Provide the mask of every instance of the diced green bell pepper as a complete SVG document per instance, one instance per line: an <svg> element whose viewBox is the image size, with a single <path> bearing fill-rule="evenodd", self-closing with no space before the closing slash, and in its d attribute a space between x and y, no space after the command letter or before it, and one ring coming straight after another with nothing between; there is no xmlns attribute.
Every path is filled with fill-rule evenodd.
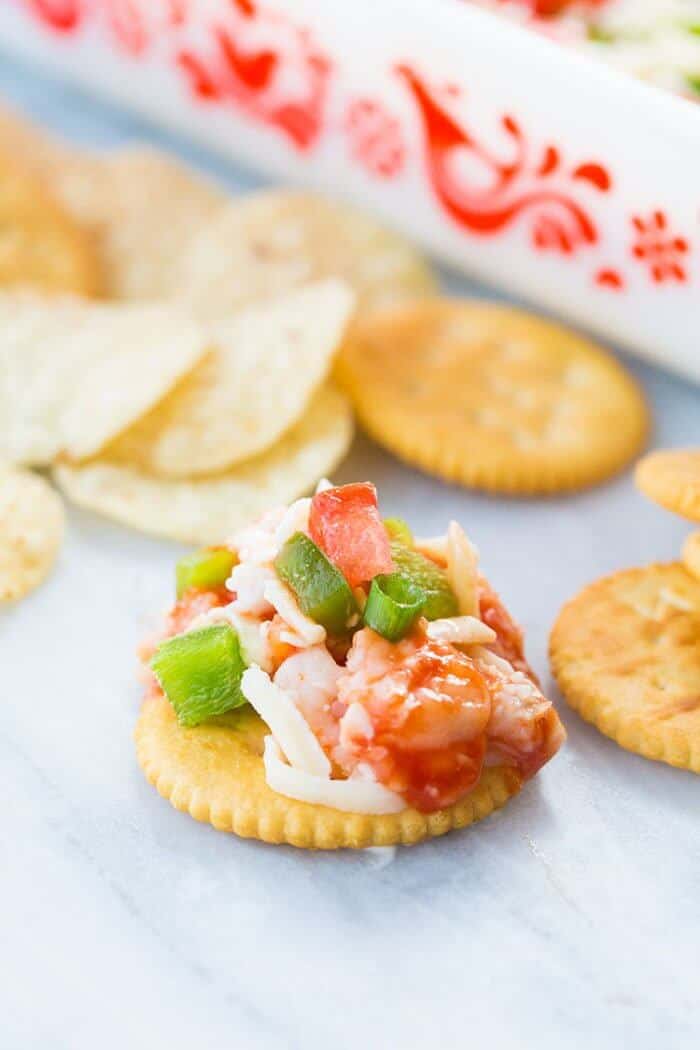
<svg viewBox="0 0 700 1050"><path fill-rule="evenodd" d="M224 624L210 626L175 636L161 643L151 660L151 667L160 685L175 711L181 725L191 727L246 703L240 685L245 666L237 634L230 626Z"/></svg>
<svg viewBox="0 0 700 1050"><path fill-rule="evenodd" d="M231 551L225 548L202 548L191 553L178 561L176 567L176 594L179 599L188 589L195 588L205 590L212 590L224 586L231 572L237 561L236 555Z"/></svg>
<svg viewBox="0 0 700 1050"><path fill-rule="evenodd" d="M276 558L274 565L278 577L294 592L302 612L311 619L320 624L333 636L345 635L358 617L359 611L352 590L340 570L334 566L319 547L305 533L297 532L283 545Z"/></svg>
<svg viewBox="0 0 700 1050"><path fill-rule="evenodd" d="M391 551L396 571L416 585L425 593L425 599L421 614L430 620L457 615L459 611L457 599L449 584L446 572L439 566L418 551L410 549L398 541L391 541Z"/></svg>
<svg viewBox="0 0 700 1050"><path fill-rule="evenodd" d="M397 517L383 519L383 523L391 541L397 541L407 547L412 547L414 540L412 532L408 524L404 519Z"/></svg>

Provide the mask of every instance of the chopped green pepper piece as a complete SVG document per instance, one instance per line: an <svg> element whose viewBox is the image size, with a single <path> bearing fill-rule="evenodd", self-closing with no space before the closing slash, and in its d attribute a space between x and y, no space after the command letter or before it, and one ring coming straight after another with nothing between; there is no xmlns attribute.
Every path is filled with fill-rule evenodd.
<svg viewBox="0 0 700 1050"><path fill-rule="evenodd" d="M397 540L405 546L412 547L414 540L412 532L406 521L401 518L395 517L384 519L383 523L391 541Z"/></svg>
<svg viewBox="0 0 700 1050"><path fill-rule="evenodd" d="M347 633L359 611L353 593L343 574L329 560L320 548L305 533L297 532L283 546L276 557L274 565L277 575L295 594L302 612L307 616L324 627L330 634L338 636Z"/></svg>
<svg viewBox="0 0 700 1050"><path fill-rule="evenodd" d="M236 632L229 625L214 625L175 636L161 643L151 661L151 668L176 713L181 725L191 727L246 703L240 685L245 666Z"/></svg>
<svg viewBox="0 0 700 1050"><path fill-rule="evenodd" d="M457 615L459 610L457 599L448 582L446 572L431 560L419 552L408 548L398 541L391 541L392 557L397 571L402 575L421 588L425 595L425 602L421 613L429 620Z"/></svg>
<svg viewBox="0 0 700 1050"><path fill-rule="evenodd" d="M399 573L377 575L372 581L364 613L364 620L366 624L383 637L392 642L397 642L408 634L423 608L426 596L424 591L407 577Z"/></svg>
<svg viewBox="0 0 700 1050"><path fill-rule="evenodd" d="M211 590L219 587L223 587L237 561L236 555L231 551L225 548L202 548L184 557L177 562L176 569L176 594L179 599L189 588L196 588L204 590Z"/></svg>

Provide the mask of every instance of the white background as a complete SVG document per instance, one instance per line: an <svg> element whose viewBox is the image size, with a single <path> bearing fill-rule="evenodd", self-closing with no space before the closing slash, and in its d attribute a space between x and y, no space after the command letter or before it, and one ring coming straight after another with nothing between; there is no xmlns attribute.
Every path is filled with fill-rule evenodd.
<svg viewBox="0 0 700 1050"><path fill-rule="evenodd" d="M0 1047L81 1050L256 1048L432 1048L662 1050L697 1046L700 1035L697 1006L700 897L700 781L691 775L627 754L570 713L557 697L570 735L567 747L505 810L470 830L399 853L388 866L376 853L314 854L238 840L176 813L146 784L135 762L131 737L139 703L133 650L170 596L178 547L139 536L87 514L71 513L67 543L52 578L32 598L0 614L0 664L4 679L0 740L3 827L0 849ZM528 631L530 657L547 684L546 635L561 603L592 578L617 568L676 556L687 527L637 495L628 476L583 496L520 503L483 497L430 481L359 437L337 480L372 478L379 485L384 513L405 515L420 533L440 532L448 517L458 517L479 545L486 571ZM238 188L251 181L125 117L51 84L0 58L0 89L52 125L85 142L105 145L137 134L179 149ZM700 443L700 389L634 364L654 408L657 444Z"/></svg>

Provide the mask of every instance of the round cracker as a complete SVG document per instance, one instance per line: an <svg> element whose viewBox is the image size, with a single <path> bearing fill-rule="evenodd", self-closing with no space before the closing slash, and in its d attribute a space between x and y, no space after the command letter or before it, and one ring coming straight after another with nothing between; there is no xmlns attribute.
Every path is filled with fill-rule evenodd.
<svg viewBox="0 0 700 1050"><path fill-rule="evenodd" d="M419 253L405 238L344 204L334 203L320 196L298 192L264 191L231 202L193 240L183 259L178 293L197 307L206 317L224 314L249 301L272 297L311 280L331 276L344 279L356 290L360 312L387 306L402 300L432 294L437 286L434 277Z"/></svg>
<svg viewBox="0 0 700 1050"><path fill-rule="evenodd" d="M0 603L18 600L39 585L48 574L54 563L63 538L65 522L63 504L54 489L42 478L27 471L0 468Z"/></svg>
<svg viewBox="0 0 700 1050"><path fill-rule="evenodd" d="M83 296L94 296L99 288L99 262L89 237L50 196L40 181L31 176L7 156L0 156L0 286L31 286L50 293L72 293Z"/></svg>
<svg viewBox="0 0 700 1050"><path fill-rule="evenodd" d="M635 473L635 480L638 487L646 496L663 507L692 521L700 521L700 448L656 450L643 458L637 465Z"/></svg>
<svg viewBox="0 0 700 1050"><path fill-rule="evenodd" d="M682 551L682 560L685 567L693 576L700 580L700 530L690 534L685 540Z"/></svg>
<svg viewBox="0 0 700 1050"><path fill-rule="evenodd" d="M689 574L679 562L623 570L589 585L562 609L550 636L550 656L553 672L569 705L624 748L650 758L700 773L700 581Z"/></svg>
<svg viewBox="0 0 700 1050"><path fill-rule="evenodd" d="M162 480L122 465L98 459L81 466L60 465L54 472L57 482L70 500L85 508L147 533L193 544L218 544L271 507L290 502L312 487L320 478L332 472L347 451L352 438L352 413L346 398L329 385L318 392L301 421L266 452L219 475L188 481Z"/></svg>
<svg viewBox="0 0 700 1050"><path fill-rule="evenodd" d="M445 479L488 490L513 494L542 493L582 488L612 476L636 455L647 434L650 419L640 389L624 369L607 353L568 330L516 309L488 303L434 299L397 308L355 325L340 354L336 375L352 399L358 417L373 437L403 459Z"/></svg>
<svg viewBox="0 0 700 1050"><path fill-rule="evenodd" d="M271 843L283 843L307 849L365 848L372 846L409 845L476 822L505 804L522 786L516 770L499 767L486 768L476 788L452 806L427 815L411 808L392 815L353 814L290 799L273 791L267 786L262 756L267 726L249 707L188 730L179 725L168 699L160 695L145 700L135 731L137 758L148 780L176 808L221 830Z"/></svg>
<svg viewBox="0 0 700 1050"><path fill-rule="evenodd" d="M183 478L222 471L271 447L300 417L326 376L353 308L354 297L348 285L331 279L297 290L266 305L240 310L236 315L205 327L213 350L172 391L106 449L103 457L160 477Z"/></svg>

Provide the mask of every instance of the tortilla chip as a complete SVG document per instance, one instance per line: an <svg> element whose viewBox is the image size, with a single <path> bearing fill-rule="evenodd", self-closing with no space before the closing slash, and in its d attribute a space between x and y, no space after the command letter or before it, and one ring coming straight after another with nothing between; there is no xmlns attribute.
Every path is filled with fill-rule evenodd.
<svg viewBox="0 0 700 1050"><path fill-rule="evenodd" d="M168 396L106 449L103 457L160 477L181 478L217 472L266 450L297 421L326 376L352 310L354 297L349 287L336 280L327 280L294 292L265 306L253 307L208 327L215 348Z"/></svg>
<svg viewBox="0 0 700 1050"><path fill-rule="evenodd" d="M150 534L194 544L215 544L221 542L274 505L288 503L312 487L319 478L331 472L347 451L352 437L352 416L347 400L328 385L316 395L303 419L266 452L220 475L188 481L163 480L105 460L74 467L62 464L55 471L55 478L69 499L83 507Z"/></svg>
<svg viewBox="0 0 700 1050"><path fill-rule="evenodd" d="M95 295L99 286L99 261L88 236L54 200L41 181L24 168L12 154L0 154L0 286L22 286L37 287L48 293Z"/></svg>
<svg viewBox="0 0 700 1050"><path fill-rule="evenodd" d="M182 260L179 294L205 316L223 315L252 300L272 297L318 278L333 276L346 280L358 294L358 310L365 311L433 293L437 284L429 268L408 240L345 204L334 203L318 195L284 191L264 191L233 200L226 209L216 214L194 239Z"/></svg>
<svg viewBox="0 0 700 1050"><path fill-rule="evenodd" d="M18 600L39 585L50 571L62 542L64 530L64 515L63 504L53 488L43 478L26 471L0 468L0 603Z"/></svg>
<svg viewBox="0 0 700 1050"><path fill-rule="evenodd" d="M171 294L180 258L192 237L227 201L227 194L204 177L160 152L140 147L129 147L104 155L63 151L54 155L50 172L53 190L65 209L91 233L101 259L104 290L107 299L142 300L163 298Z"/></svg>
<svg viewBox="0 0 700 1050"><path fill-rule="evenodd" d="M41 465L49 463L62 453L78 460L92 455L162 398L180 378L198 362L207 349L205 337L190 316L175 306L98 304L76 299L42 299L31 294L0 294L0 462Z"/></svg>

